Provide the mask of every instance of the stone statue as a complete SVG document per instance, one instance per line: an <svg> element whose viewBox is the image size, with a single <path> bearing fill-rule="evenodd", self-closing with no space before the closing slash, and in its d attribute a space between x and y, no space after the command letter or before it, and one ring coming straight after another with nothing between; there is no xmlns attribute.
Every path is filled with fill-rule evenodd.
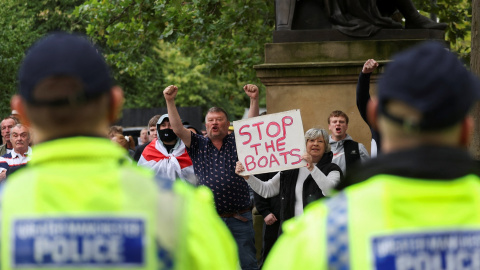
<svg viewBox="0 0 480 270"><path fill-rule="evenodd" d="M275 0L276 8L276 31L289 30L322 29L334 28L349 36L358 37L368 37L373 35L381 29L403 29L402 23L395 21L391 17L397 9L405 19L405 28L410 29L445 29L447 25L444 23L437 23L424 16L420 15L411 0Z"/></svg>

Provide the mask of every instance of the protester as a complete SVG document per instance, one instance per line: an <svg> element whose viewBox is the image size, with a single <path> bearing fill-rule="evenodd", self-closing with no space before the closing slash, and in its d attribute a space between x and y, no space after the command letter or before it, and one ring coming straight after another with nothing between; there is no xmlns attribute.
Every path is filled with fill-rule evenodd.
<svg viewBox="0 0 480 270"><path fill-rule="evenodd" d="M108 136L111 140L113 138L115 134L118 134L123 135L123 128L122 126L114 125L115 126L110 126L108 134Z"/></svg>
<svg viewBox="0 0 480 270"><path fill-rule="evenodd" d="M281 200L280 222L282 223L290 218L303 214L303 210L308 204L325 196L329 196L331 191L341 180L343 176L340 167L332 162L333 154L330 149L328 141L328 132L323 129L311 128L305 134L306 152L302 157L307 163L307 167L300 168L279 172L272 178L266 182L261 181L256 177L251 175L243 177L255 192L266 198L280 194ZM239 174L245 170L242 164L239 160L236 166L236 173Z"/></svg>
<svg viewBox="0 0 480 270"><path fill-rule="evenodd" d="M181 141L173 131L169 119L168 114L164 114L159 119L156 125L157 129L156 133L158 138L148 144L143 151L137 165L151 169L158 175L169 179L173 181L180 179L195 183L196 179L194 173L192 162L185 148L185 144Z"/></svg>
<svg viewBox="0 0 480 270"><path fill-rule="evenodd" d="M138 139L138 145L142 145L148 143L149 141L148 134L148 130L147 128L143 128L140 132Z"/></svg>
<svg viewBox="0 0 480 270"><path fill-rule="evenodd" d="M19 123L18 119L14 117L10 116L8 116L2 120L0 125L1 127L1 135L4 142L5 143L0 146L0 156L2 156L11 152L13 148L12 144L10 140L10 129L14 127L15 125Z"/></svg>
<svg viewBox="0 0 480 270"><path fill-rule="evenodd" d="M372 158L377 156L378 153L381 153L381 139L380 135L372 126L367 119L367 105L371 99L369 91L370 87L370 77L372 73L379 65L374 59L368 59L365 63L360 73L357 85L356 94L356 101L357 107L362 118L366 122L370 129L372 136L371 149L370 153Z"/></svg>
<svg viewBox="0 0 480 270"><path fill-rule="evenodd" d="M343 175L358 162L363 162L369 159L369 155L364 145L353 140L351 136L347 134L349 119L345 113L339 110L334 110L329 116L327 120L331 134L329 141L330 146L333 153L333 158L332 162L338 165L342 169Z"/></svg>
<svg viewBox="0 0 480 270"><path fill-rule="evenodd" d="M150 142L156 140L157 136L156 125L161 115L154 115L149 121L147 125L148 127L148 132L147 130L148 138L148 142L142 145L137 146L133 157L134 161L138 162L144 150Z"/></svg>
<svg viewBox="0 0 480 270"><path fill-rule="evenodd" d="M211 190L203 187L195 188L181 181L174 182L154 176L152 172L130 164L124 156L124 150L107 139L108 126L116 121L124 100L122 89L115 85L101 52L84 37L60 32L49 35L34 44L27 53L20 69L19 78L19 94L12 98L11 104L35 130L38 143L34 148L34 156L27 166L11 176L2 190L1 269L25 268L64 269L236 269L237 256L234 242L226 227L214 212Z"/></svg>
<svg viewBox="0 0 480 270"><path fill-rule="evenodd" d="M132 146L133 145L134 147L133 137L131 136L125 136L122 134L120 134L116 133L112 135L111 140L111 141L116 143L118 144L128 152L128 157L131 158L133 157L134 152Z"/></svg>
<svg viewBox="0 0 480 270"><path fill-rule="evenodd" d="M4 180L15 171L25 166L29 162L31 158L32 150L29 145L31 140L30 136L30 132L28 128L22 124L18 124L11 128L10 133L10 141L12 144L13 148L11 152L0 157L0 181Z"/></svg>
<svg viewBox="0 0 480 270"><path fill-rule="evenodd" d="M285 232L278 241L267 260L265 269L477 269L479 265L478 244L475 240L480 238L480 222L478 216L480 189L480 171L477 162L471 158L467 151L474 123L469 111L480 98L480 80L466 70L455 54L449 52L441 43L427 42L395 56L378 83L377 96L369 106L369 120L377 126L382 136L382 155L369 161L356 172L346 176L347 187L330 200L313 203L302 217L285 225Z"/></svg>
<svg viewBox="0 0 480 270"><path fill-rule="evenodd" d="M194 170L200 184L209 187L213 192L217 212L227 225L236 241L242 269L257 269L256 252L254 241L254 233L252 219L252 208L248 185L241 177L235 174L235 164L238 159L234 133L228 134L229 123L227 114L222 108L214 107L209 109L205 118L207 133L206 137L194 133L183 127L178 111L175 105L175 98L178 92L178 88L171 84L163 91L166 102L171 126L174 131L187 147L187 151L193 162ZM250 108L248 117L259 116L258 95L258 87L252 84L244 85L244 90L250 98Z"/></svg>

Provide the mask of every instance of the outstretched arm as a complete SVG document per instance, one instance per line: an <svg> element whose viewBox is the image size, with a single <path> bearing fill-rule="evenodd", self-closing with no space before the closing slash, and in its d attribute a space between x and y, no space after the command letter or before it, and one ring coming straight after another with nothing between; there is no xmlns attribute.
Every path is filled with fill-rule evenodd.
<svg viewBox="0 0 480 270"><path fill-rule="evenodd" d="M370 76L373 71L377 68L379 64L373 59L368 59L365 63L359 76L357 86L356 97L357 107L364 121L368 124L366 115L367 105L370 99L369 89L370 80Z"/></svg>
<svg viewBox="0 0 480 270"><path fill-rule="evenodd" d="M253 84L248 84L244 86L245 93L250 97L250 106L248 114L248 118L259 116L259 90L257 86Z"/></svg>
<svg viewBox="0 0 480 270"><path fill-rule="evenodd" d="M171 86L166 87L163 93L166 101L169 119L170 123L175 134L182 140L186 147L190 147L191 141L191 132L183 126L182 122L177 109L175 105L175 98L178 92L178 87L173 85L169 85Z"/></svg>
<svg viewBox="0 0 480 270"><path fill-rule="evenodd" d="M243 164L239 161L237 161L236 164L235 172L246 180L249 185L256 193L265 198L269 198L278 195L280 191L280 173L278 173L269 180L264 182L259 179L253 175L240 175L244 170Z"/></svg>

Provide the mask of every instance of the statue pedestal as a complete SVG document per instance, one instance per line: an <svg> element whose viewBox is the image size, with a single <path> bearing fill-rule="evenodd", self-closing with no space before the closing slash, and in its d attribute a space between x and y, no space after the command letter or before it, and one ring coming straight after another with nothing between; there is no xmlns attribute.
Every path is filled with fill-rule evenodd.
<svg viewBox="0 0 480 270"><path fill-rule="evenodd" d="M427 36L421 39L350 40L340 41L295 42L285 43L271 43L265 45L265 63L254 66L257 76L266 87L267 111L273 113L296 109L300 109L305 131L313 127L328 128L327 118L332 111L337 110L344 111L350 118L347 133L357 141L362 143L370 150L371 135L368 127L361 117L356 106L356 86L359 74L366 60L372 58L380 63L380 67L371 75L371 94L374 95L378 74L383 72L384 65L390 61L392 55L427 39L435 39ZM437 32L439 30L429 30ZM439 40L443 41L443 36Z"/></svg>

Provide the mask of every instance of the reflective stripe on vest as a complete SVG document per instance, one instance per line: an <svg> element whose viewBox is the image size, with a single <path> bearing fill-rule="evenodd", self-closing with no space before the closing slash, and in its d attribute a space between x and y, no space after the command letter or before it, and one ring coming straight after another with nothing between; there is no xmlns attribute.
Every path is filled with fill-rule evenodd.
<svg viewBox="0 0 480 270"><path fill-rule="evenodd" d="M475 175L468 175L448 181L438 181L406 178L390 175L378 175L354 185L327 201L326 226L328 269L406 269L412 270L421 269L480 269L480 215L478 211L480 204L480 178ZM348 224L355 224L350 235Z"/></svg>
<svg viewBox="0 0 480 270"><path fill-rule="evenodd" d="M351 269L350 268L348 226L347 198L345 192L340 192L339 194L326 202L328 210L327 223L327 233L328 265L329 265L328 269L345 270Z"/></svg>
<svg viewBox="0 0 480 270"><path fill-rule="evenodd" d="M61 181L62 175L49 175L38 173L39 169L24 171L11 178L6 185L7 192L3 192L2 211L2 266L6 269L17 267L38 268L99 268L118 269L129 267L148 269L161 267L169 269L173 267L171 256L168 252L161 252L163 244L157 241L157 220L158 216L157 199L159 195L155 183L149 178L150 174L144 174L135 167L128 167L119 169L105 170L102 178L97 177L94 184L78 188L78 178L70 177L71 181ZM47 177L53 178L55 185L49 183L42 186L34 185L40 181L45 182ZM88 198L88 193L97 196L97 203L93 204ZM106 192L103 197L99 197L95 192L97 187ZM38 197L47 199L39 201ZM71 197L79 199L71 201Z"/></svg>

